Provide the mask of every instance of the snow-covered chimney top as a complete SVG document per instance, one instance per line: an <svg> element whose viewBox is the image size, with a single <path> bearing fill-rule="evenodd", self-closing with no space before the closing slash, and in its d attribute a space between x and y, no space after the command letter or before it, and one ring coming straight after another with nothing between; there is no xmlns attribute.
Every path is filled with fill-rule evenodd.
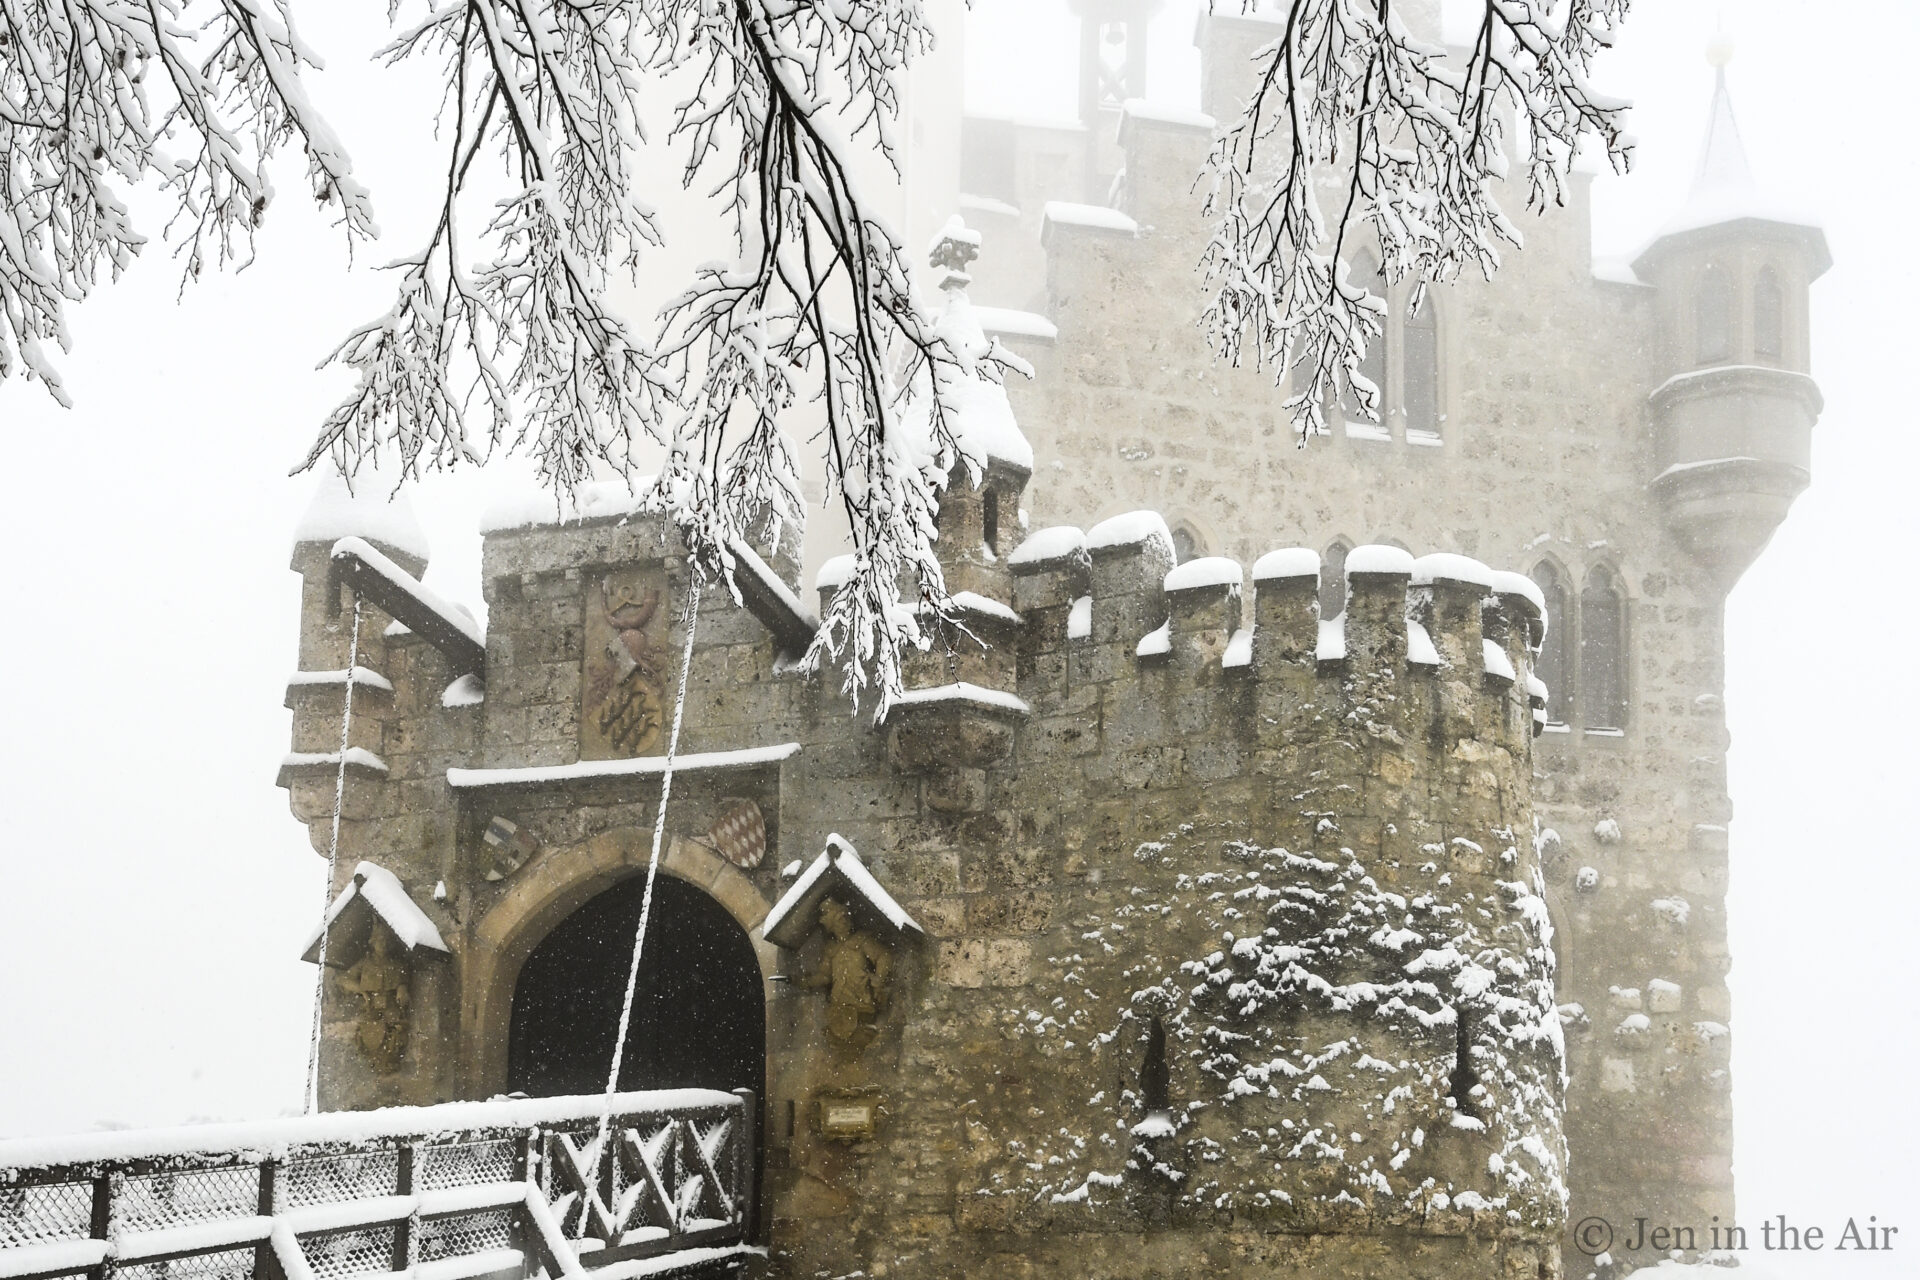
<svg viewBox="0 0 1920 1280"><path fill-rule="evenodd" d="M429 559L429 543L404 489L391 495L384 484L367 477L352 485L331 466L324 466L313 497L294 530L294 542L332 544L343 537L359 537L423 563Z"/></svg>

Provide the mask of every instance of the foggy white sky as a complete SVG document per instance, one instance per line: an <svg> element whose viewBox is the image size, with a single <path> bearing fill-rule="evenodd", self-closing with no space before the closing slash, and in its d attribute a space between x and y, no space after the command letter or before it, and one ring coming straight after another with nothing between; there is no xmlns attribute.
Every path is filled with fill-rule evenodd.
<svg viewBox="0 0 1920 1280"><path fill-rule="evenodd" d="M254 266L205 280L174 303L177 272L163 245L72 315L74 351L62 361L79 407L60 412L35 385L0 383L0 536L7 541L0 761L0 1135L271 1113L298 1105L313 972L293 955L320 908L321 868L272 779L288 740L282 690L295 661L296 578L286 569L288 533L312 482L284 478L344 383L312 366L350 326L385 307L387 283L364 262L345 272L340 242L302 196L298 167L288 165ZM1828 402L1814 441L1814 484L1729 605L1728 709L1732 724L1734 1061L1741 1221L1782 1212L1817 1223L1874 1213L1920 1248L1920 1124L1910 1087L1917 1026L1911 905L1920 886L1900 798L1914 791L1913 496L1919 458L1909 377L1913 324L1911 50L1920 44L1920 10L1906 0L1641 1L1599 81L1636 100L1637 175L1598 184L1595 241L1601 253L1629 252L1682 196L1712 80L1701 54L1718 12L1738 36L1731 81L1747 145L1763 182L1799 198L1823 216L1836 266L1815 288L1814 371ZM407 133L406 93L364 67L373 34L359 8L297 3L304 35L332 59L317 88L373 192L386 235L373 260L407 251L423 220L414 170L425 135ZM1072 46L1062 0L979 0L968 30L970 108L1069 116ZM435 542L431 583L478 606L476 512L499 479L491 474L428 481L414 496ZM1196 96L1190 3L1170 0L1154 39L1153 96L1188 105ZM1826 1255L1783 1275L1861 1277L1911 1274L1898 1253L1890 1259Z"/></svg>

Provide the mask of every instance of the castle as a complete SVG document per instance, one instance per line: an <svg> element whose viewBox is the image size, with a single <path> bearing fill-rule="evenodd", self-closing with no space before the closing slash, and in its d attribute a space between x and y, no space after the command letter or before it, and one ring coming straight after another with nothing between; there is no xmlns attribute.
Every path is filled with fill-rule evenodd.
<svg viewBox="0 0 1920 1280"><path fill-rule="evenodd" d="M587 493L564 524L538 503L488 518L485 629L417 585L427 548L404 524L348 503L312 514L293 557L305 581L293 748L280 777L321 851L331 843L346 671L355 668L322 1052L322 1100L331 1108L603 1087L654 833L682 644L694 642L626 1084L750 1087L762 1101L762 1229L781 1275L1145 1275L1551 1276L1591 1269L1561 1233L1579 1219L1732 1220L1722 602L1803 487L1818 396L1808 370L1807 286L1828 265L1822 236L1756 196L1722 82L1692 199L1627 269L1591 261L1583 186L1491 283L1437 291L1417 317L1398 308L1373 366L1387 412L1295 449L1270 379L1212 362L1194 325L1202 226L1189 191L1212 121L1127 101L1125 64L1087 96L1088 133L991 121L968 127L961 207L985 235L973 289L945 303L1029 359L1035 378L1006 390L1023 434L944 499L939 544L949 583L981 640L918 656L907 695L879 725L790 661L812 632L795 546L741 555L741 599L711 588L691 615L683 549L614 490ZM1201 25L1207 107L1224 111L1260 20L1216 17Z"/></svg>

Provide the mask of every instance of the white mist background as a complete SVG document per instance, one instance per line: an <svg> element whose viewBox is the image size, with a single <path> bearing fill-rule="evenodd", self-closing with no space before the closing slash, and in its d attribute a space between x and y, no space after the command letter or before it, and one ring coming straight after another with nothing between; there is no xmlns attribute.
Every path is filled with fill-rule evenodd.
<svg viewBox="0 0 1920 1280"><path fill-rule="evenodd" d="M413 248L432 200L420 161L439 152L422 121L432 87L369 68L379 8L296 4L304 35L331 59L315 86L375 197L385 238L347 271L342 239L304 196L298 164L283 164L255 263L178 290L178 264L157 240L125 277L70 313L74 349L60 361L78 404L68 412L19 379L0 386L0 575L0 1115L0 1136L273 1114L299 1106L314 974L294 954L320 910L322 867L272 779L289 740L282 690L296 663L297 579L286 569L290 532L314 481L286 476L347 381L313 366L349 329L387 306L392 282L373 267ZM1913 120L1908 95L1920 10L1906 1L1641 0L1597 81L1635 100L1636 174L1596 182L1596 252L1629 254L1685 195L1713 83L1702 52L1722 17L1737 41L1729 78L1744 138L1761 182L1822 216L1836 265L1814 288L1814 371L1827 400L1814 440L1814 483L1728 603L1728 695L1734 810L1730 907L1739 1218L1750 1227L1777 1213L1835 1234L1849 1214L1902 1226L1895 1254L1800 1257L1793 1276L1904 1277L1920 1244L1920 1114L1910 1088L1918 1035L1911 916L1920 883L1903 809L1919 760L1907 721L1916 705L1911 568L1920 459L1911 382L1915 300ZM968 106L1001 114L1072 116L1074 43L1063 0L979 0L966 28ZM427 581L479 608L477 512L522 467L430 479L412 491L435 550ZM1191 0L1170 0L1153 31L1150 96L1186 106L1198 97Z"/></svg>

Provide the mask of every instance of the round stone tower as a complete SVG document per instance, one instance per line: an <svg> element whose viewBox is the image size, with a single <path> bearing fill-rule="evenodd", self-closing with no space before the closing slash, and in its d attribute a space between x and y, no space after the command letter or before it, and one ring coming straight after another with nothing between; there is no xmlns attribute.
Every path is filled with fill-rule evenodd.
<svg viewBox="0 0 1920 1280"><path fill-rule="evenodd" d="M1650 487L1678 538L1724 586L1730 586L1762 550L1809 478L1810 437L1823 401L1809 370L1809 287L1832 263L1820 227L1760 190L1749 166L1727 90L1725 68L1731 49L1723 41L1709 55L1719 70L1698 171L1687 202L1635 259L1634 271L1657 288L1670 376L1650 396L1656 471Z"/></svg>

